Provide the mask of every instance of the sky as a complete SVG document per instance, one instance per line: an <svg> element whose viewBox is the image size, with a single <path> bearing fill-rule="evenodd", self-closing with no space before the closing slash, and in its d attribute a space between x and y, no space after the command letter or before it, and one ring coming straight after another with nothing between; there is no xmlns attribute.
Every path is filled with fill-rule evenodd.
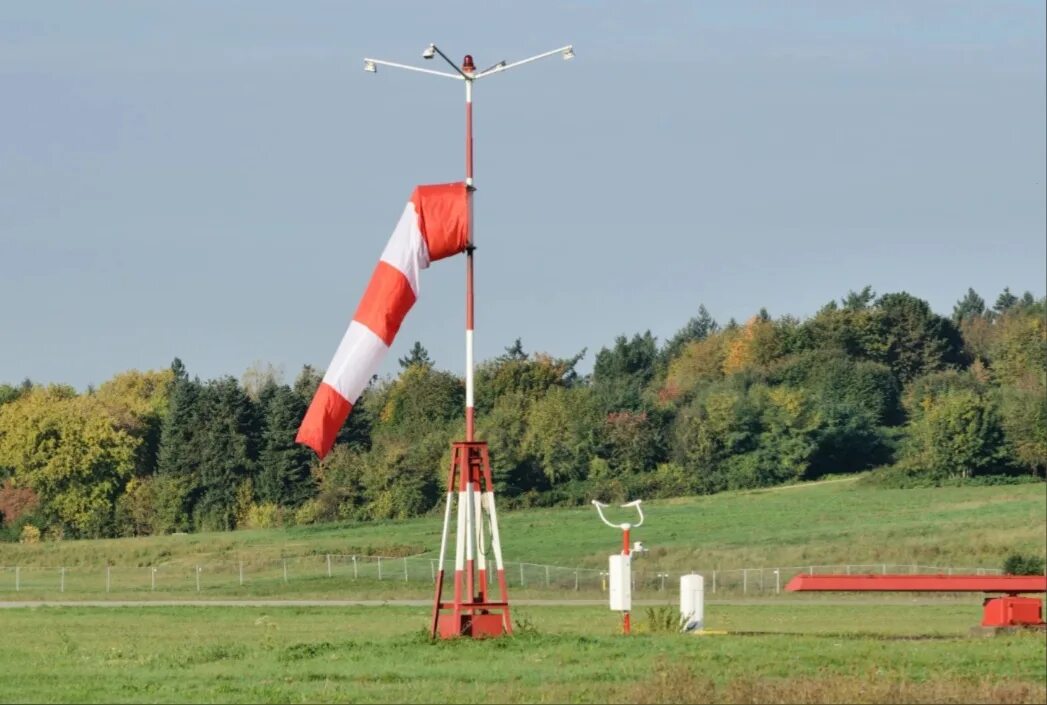
<svg viewBox="0 0 1047 705"><path fill-rule="evenodd" d="M470 52L481 67L572 43L578 58L567 63L555 56L475 84L476 357L491 358L520 337L526 350L567 357L587 348L581 371L618 335L649 331L665 341L704 304L717 320L745 320L760 309L804 318L851 290L909 291L945 315L970 286L992 303L1003 287L1044 295L1047 266L1045 11L1043 2L467 2L43 2L7 0L0 11L0 381L97 385L125 369L163 369L177 356L200 378L234 375L261 361L283 369L289 382L305 362L325 369L414 185L463 179L464 88L457 82L390 69L362 72L363 56L422 65L421 51L432 41L456 59ZM417 339L440 368L464 371L464 257L434 263L382 369L387 375Z"/></svg>

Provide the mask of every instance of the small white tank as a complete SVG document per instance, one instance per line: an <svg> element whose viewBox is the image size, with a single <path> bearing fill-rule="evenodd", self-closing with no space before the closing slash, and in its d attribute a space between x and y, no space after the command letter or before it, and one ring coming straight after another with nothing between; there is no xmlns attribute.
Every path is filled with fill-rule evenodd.
<svg viewBox="0 0 1047 705"><path fill-rule="evenodd" d="M681 630L686 631L701 631L704 626L704 579L700 574L681 575L680 584L680 598Z"/></svg>

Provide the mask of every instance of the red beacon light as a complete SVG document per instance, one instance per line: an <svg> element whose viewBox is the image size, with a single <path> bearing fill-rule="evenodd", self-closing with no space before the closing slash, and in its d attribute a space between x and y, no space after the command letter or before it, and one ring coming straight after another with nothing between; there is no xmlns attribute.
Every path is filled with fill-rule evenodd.
<svg viewBox="0 0 1047 705"><path fill-rule="evenodd" d="M473 59L472 55L468 54L464 56L462 67L463 72L468 73L475 73L476 69Z"/></svg>

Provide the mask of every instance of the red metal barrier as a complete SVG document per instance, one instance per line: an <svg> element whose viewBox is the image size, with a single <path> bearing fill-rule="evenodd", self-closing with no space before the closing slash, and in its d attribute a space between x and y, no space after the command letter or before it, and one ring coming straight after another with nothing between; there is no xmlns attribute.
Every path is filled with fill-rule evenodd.
<svg viewBox="0 0 1047 705"><path fill-rule="evenodd" d="M786 586L787 591L923 591L968 592L1017 594L1047 592L1047 576L971 575L913 575L909 574L827 575L807 575L801 574L794 577Z"/></svg>
<svg viewBox="0 0 1047 705"><path fill-rule="evenodd" d="M786 586L786 591L840 591L965 592L1004 593L1007 597L992 597L984 599L982 626L990 628L1013 627L1044 627L1041 599L1018 597L1019 593L1036 593L1047 592L1047 576L915 575L809 575L801 574L794 577Z"/></svg>

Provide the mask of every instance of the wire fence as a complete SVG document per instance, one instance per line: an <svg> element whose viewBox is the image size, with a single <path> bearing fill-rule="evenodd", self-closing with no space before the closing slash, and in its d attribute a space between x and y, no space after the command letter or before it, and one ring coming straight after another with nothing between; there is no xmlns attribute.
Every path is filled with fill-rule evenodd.
<svg viewBox="0 0 1047 705"><path fill-rule="evenodd" d="M434 585L439 571L439 560L422 556L399 557L324 554L268 559L250 558L139 566L0 566L0 596L16 593L53 593L78 595L165 593L266 594L317 592L354 585L365 588L404 586L408 589ZM914 574L918 573L994 575L1003 572L995 568L876 563L681 570L665 570L648 565L641 558L632 562L633 593L642 596L676 591L681 574L702 574L707 594L767 596L781 593L790 579L799 574ZM505 563L505 577L508 588L542 591L606 592L608 571L522 562ZM497 578L491 563L486 577L493 586ZM454 573L454 562L446 562L445 580Z"/></svg>

